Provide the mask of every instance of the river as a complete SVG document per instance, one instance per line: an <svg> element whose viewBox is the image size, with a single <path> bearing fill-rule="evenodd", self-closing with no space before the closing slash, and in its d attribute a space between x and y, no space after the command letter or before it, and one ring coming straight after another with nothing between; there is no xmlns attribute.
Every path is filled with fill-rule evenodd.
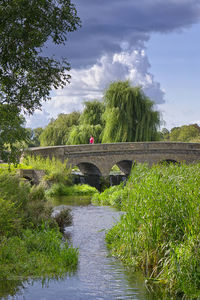
<svg viewBox="0 0 200 300"><path fill-rule="evenodd" d="M139 273L132 273L127 269L116 259L110 256L104 241L105 233L119 218L121 213L109 207L92 206L89 201L80 200L79 202L69 201L65 198L55 204L64 204L71 208L73 217L73 224L65 229L68 236L74 247L79 248L79 262L77 270L75 273L67 276L63 279L55 280L50 280L46 282L39 280L29 282L25 282L18 292L14 296L10 296L0 299L33 300L105 300L120 299L124 300L128 299L147 300L163 299L146 289L143 276ZM57 206L54 210L59 210L63 206Z"/></svg>

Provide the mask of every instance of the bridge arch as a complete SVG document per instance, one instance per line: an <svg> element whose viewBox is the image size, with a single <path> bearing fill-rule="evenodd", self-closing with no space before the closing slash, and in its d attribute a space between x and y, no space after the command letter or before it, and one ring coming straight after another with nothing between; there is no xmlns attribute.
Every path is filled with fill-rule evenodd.
<svg viewBox="0 0 200 300"><path fill-rule="evenodd" d="M135 163L131 160L122 160L117 162L116 163L116 164L119 168L125 175L129 175L131 172L132 167L134 164Z"/></svg>
<svg viewBox="0 0 200 300"><path fill-rule="evenodd" d="M77 166L81 172L82 173L85 175L85 174L90 175L96 175L100 176L102 175L100 170L99 169L95 164L88 162L81 162L77 164Z"/></svg>
<svg viewBox="0 0 200 300"><path fill-rule="evenodd" d="M172 159L165 159L161 161L160 160L160 164L180 164L180 162L176 160Z"/></svg>

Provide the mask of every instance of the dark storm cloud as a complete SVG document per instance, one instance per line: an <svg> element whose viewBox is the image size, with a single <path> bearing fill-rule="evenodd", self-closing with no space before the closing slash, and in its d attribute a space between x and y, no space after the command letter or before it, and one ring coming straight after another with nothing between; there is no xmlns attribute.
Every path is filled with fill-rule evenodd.
<svg viewBox="0 0 200 300"><path fill-rule="evenodd" d="M69 35L68 41L65 47L54 48L52 45L50 50L60 54L58 55L68 57L72 67L83 67L94 64L99 57L105 53L113 53L121 50L121 43L125 41L129 43L129 48L133 48L143 46L143 44L149 37L151 32L161 32L165 33L184 28L200 20L200 0L72 0L76 7L83 26L77 31Z"/></svg>
<svg viewBox="0 0 200 300"><path fill-rule="evenodd" d="M74 0L73 2L76 6L79 15L82 21L82 28L76 32L71 34L69 38L69 42L64 50L62 48L62 54L67 56L71 62L72 67L80 67L93 64L101 54L120 51L120 46L123 41L127 41L130 48L142 45L148 38L151 32L169 32L177 29L181 29L199 21L200 17L200 1L194 0L107 0Z"/></svg>

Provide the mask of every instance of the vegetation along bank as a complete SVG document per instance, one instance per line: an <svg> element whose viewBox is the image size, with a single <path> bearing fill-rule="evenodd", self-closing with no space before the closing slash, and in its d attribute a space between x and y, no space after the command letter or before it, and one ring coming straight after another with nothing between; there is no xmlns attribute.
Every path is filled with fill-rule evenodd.
<svg viewBox="0 0 200 300"><path fill-rule="evenodd" d="M59 161L54 159L51 161L48 159L26 157L23 165L17 166L20 168L33 168L45 170L46 174L40 184L31 186L30 182L20 179L16 169L12 164L9 168L6 164L0 164L0 265L0 282L15 280L19 280L23 281L29 278L53 278L62 277L76 268L78 260L78 250L69 245L68 241L63 238L63 224L70 223L71 219L69 210L64 211L63 214L54 218L52 216L52 208L48 199L48 195L73 194L90 194L97 191L93 188L82 186L83 187L72 186L71 171L63 164Z"/></svg>
<svg viewBox="0 0 200 300"><path fill-rule="evenodd" d="M92 199L93 202L103 205L112 205L126 212L121 218L120 222L109 231L106 236L107 245L113 255L119 258L126 264L134 269L142 269L147 279L147 283L156 284L163 287L165 292L192 299L200 298L200 189L200 164L192 165L171 165L156 165L150 168L146 165L137 165L133 168L132 173L125 186L123 183L119 186L111 187L100 194L95 194Z"/></svg>

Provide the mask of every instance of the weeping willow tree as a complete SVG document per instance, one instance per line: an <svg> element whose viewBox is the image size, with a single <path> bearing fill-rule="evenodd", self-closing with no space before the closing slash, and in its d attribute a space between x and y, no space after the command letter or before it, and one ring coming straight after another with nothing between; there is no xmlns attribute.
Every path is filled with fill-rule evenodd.
<svg viewBox="0 0 200 300"><path fill-rule="evenodd" d="M105 104L106 108L103 114L103 119L105 122L105 127L102 134L102 142L106 143L113 142L126 142L149 141L158 140L158 134L157 130L160 124L160 117L159 112L153 110L154 103L143 93L140 87L131 87L128 81L124 82L120 81L112 83L106 91L104 97Z"/></svg>
<svg viewBox="0 0 200 300"><path fill-rule="evenodd" d="M102 130L102 126L99 124L95 125L85 124L81 124L83 125L73 126L70 132L69 138L67 144L72 145L84 144L88 144L91 134L94 138L94 142L96 143L100 143L101 142L100 138Z"/></svg>
<svg viewBox="0 0 200 300"><path fill-rule="evenodd" d="M90 142L89 141L91 134L94 138L95 143L100 143L101 141L101 136L103 129L104 125L102 119L102 115L105 110L105 107L103 102L96 100L92 100L94 101L85 101L84 104L84 109L80 117L80 122L77 126L73 126L72 130L71 130L69 135L68 144L76 145L77 144L87 144Z"/></svg>
<svg viewBox="0 0 200 300"><path fill-rule="evenodd" d="M90 101L85 101L84 104L84 109L80 117L80 123L81 125L86 124L95 125L99 125L97 124L103 125L102 119L102 115L105 110L105 107L103 102L98 100L94 100Z"/></svg>

